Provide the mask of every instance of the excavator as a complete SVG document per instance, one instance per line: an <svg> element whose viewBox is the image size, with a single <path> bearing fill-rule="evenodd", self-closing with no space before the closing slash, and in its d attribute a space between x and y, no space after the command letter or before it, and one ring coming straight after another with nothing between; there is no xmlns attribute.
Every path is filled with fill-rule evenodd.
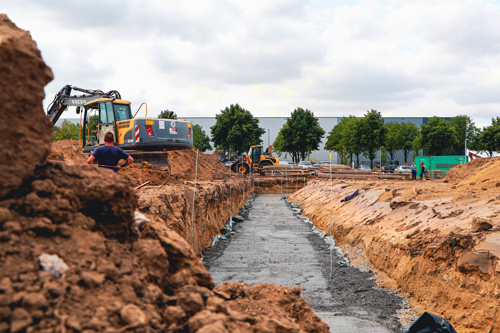
<svg viewBox="0 0 500 333"><path fill-rule="evenodd" d="M236 158L236 160L232 163L230 167L232 171L237 173L246 174L250 172L250 171L254 172L263 173L263 167L273 165L279 165L279 161L277 157L272 156L272 151L273 147L271 144L265 152L263 152L263 145L255 145L250 147L248 154L244 154Z"/></svg>
<svg viewBox="0 0 500 333"><path fill-rule="evenodd" d="M65 85L56 95L54 99L47 108L47 115L54 126L62 114L70 106L76 106L76 112L83 119L82 130L82 148L84 152L91 152L104 143L104 134L110 130L115 136L115 145L127 151L134 159L135 164L146 161L155 166L162 167L169 167L168 150L187 149L193 147L193 140L192 123L179 119L163 119L147 117L147 103L142 103L136 113L132 116L131 103L121 98L121 94L115 90L104 92L100 90L85 89L70 85ZM88 123L95 119L97 115L98 122L95 133L91 133ZM135 117L144 104L146 108L146 117ZM71 95L72 90L84 93L80 95Z"/></svg>

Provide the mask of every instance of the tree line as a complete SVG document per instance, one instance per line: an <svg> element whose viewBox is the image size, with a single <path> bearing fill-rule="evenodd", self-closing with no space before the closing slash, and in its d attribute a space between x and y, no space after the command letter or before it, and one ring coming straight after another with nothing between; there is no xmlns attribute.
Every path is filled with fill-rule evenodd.
<svg viewBox="0 0 500 333"><path fill-rule="evenodd" d="M412 153L413 158L421 153L431 156L449 155L463 155L466 141L468 149L485 153L492 157L494 152L500 151L500 117L493 118L490 126L479 129L468 115L460 115L452 118L448 121L440 117L434 116L425 124L421 124L419 128L411 122L385 122L380 113L373 109L366 112L363 117L348 116L341 118L340 122L326 135L325 149L339 154L343 165L355 161L358 166L362 155L372 163L379 154L383 165L388 160L394 160L397 152L402 150L405 164ZM193 136L194 146L203 152L212 149L211 141L214 149L242 153L248 151L250 146L261 144L265 130L259 126L259 119L238 104L232 104L216 115L216 124L210 128L211 139L199 124L193 125ZM311 110L298 107L293 112L279 131L273 144L275 152L281 157L290 158L295 162L306 159L312 152L318 150L326 131L320 127L318 119ZM54 141L79 139L79 126L65 120L62 125L54 127ZM176 112L165 110L160 112L158 118L177 119ZM95 130L98 118L94 116L89 119L89 127Z"/></svg>

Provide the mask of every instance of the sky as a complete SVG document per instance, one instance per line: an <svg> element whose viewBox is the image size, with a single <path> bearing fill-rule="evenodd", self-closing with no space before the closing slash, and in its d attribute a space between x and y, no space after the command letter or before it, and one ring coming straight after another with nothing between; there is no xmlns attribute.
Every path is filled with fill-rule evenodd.
<svg viewBox="0 0 500 333"><path fill-rule="evenodd" d="M55 76L54 80L45 87L45 108L65 84L91 89L118 90L124 99L131 101L134 113L142 102L148 103L148 116L155 116L165 109L173 110L181 117L213 117L231 104L237 103L257 117L286 117L297 107L312 110L317 117L363 116L367 110L375 109L384 116L405 117L420 117L468 115L481 127L491 124L491 118L500 114L500 0L405 1L395 0L329 0L261 0L245 1L223 0L180 1L94 0L78 1L56 0L0 0L0 12L6 13L17 26L30 32ZM68 110L62 117L76 117L74 110Z"/></svg>

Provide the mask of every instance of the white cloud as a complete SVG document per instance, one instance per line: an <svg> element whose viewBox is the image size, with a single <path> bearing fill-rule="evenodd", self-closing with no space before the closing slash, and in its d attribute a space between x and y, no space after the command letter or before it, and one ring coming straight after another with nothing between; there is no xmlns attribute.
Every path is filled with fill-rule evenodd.
<svg viewBox="0 0 500 333"><path fill-rule="evenodd" d="M53 69L55 80L46 87L46 105L63 85L70 84L92 89L117 90L137 108L141 102L148 102L149 116L167 108L185 116L212 116L232 103L238 103L258 116L287 116L296 107L309 108L318 116L360 115L372 108L385 114L413 116L422 116L467 114L478 122L487 123L497 114L500 105L500 9L498 2L473 0L435 2L431 1L369 0L334 2L323 0L292 0L243 2L235 0L214 0L174 2L125 0L73 2L58 0L0 0L1 8L19 26L30 31L37 42L47 64Z"/></svg>

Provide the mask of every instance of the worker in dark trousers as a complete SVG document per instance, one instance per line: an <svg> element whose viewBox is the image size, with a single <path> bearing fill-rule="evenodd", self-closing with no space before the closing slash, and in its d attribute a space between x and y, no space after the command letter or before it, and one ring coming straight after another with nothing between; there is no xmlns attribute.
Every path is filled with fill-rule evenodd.
<svg viewBox="0 0 500 333"><path fill-rule="evenodd" d="M425 164L422 162L420 165L420 180L423 180L424 175L425 177L426 169Z"/></svg>
<svg viewBox="0 0 500 333"><path fill-rule="evenodd" d="M414 180L416 180L417 169L415 163L416 162L412 162L411 168L412 178Z"/></svg>
<svg viewBox="0 0 500 333"><path fill-rule="evenodd" d="M87 163L92 165L95 159L97 159L99 163L99 167L103 167L111 169L116 173L119 169L128 165L133 162L133 158L130 155L120 148L113 145L114 140L114 136L112 132L109 131L105 133L104 139L105 145L97 147L92 153L92 155L88 158ZM124 159L127 161L119 166L117 165L120 159Z"/></svg>

